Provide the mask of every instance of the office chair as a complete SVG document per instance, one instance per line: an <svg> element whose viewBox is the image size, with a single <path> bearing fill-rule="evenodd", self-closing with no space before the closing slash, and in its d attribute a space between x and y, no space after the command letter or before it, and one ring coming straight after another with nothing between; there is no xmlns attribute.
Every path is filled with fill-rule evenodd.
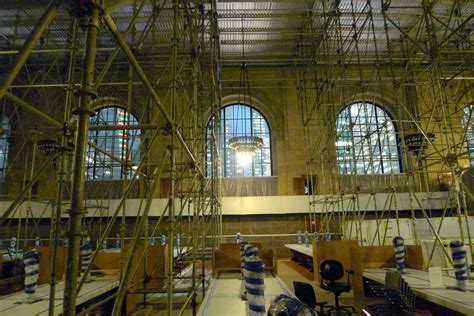
<svg viewBox="0 0 474 316"><path fill-rule="evenodd" d="M340 306L339 302L339 298L340 294L344 292L348 292L351 290L350 281L350 275L353 274L353 270L347 271L348 275L347 283L337 282L336 281L342 278L344 274L344 270L342 265L339 261L333 260L324 260L320 265L319 270L321 278L321 282L320 287L325 290L332 292L335 296L335 307L328 309L328 315L332 310L339 311L344 311L350 314L351 310L355 313L355 308L351 306Z"/></svg>
<svg viewBox="0 0 474 316"><path fill-rule="evenodd" d="M317 307L319 307L322 315L324 314L324 306L328 303L325 301L321 302L317 302L315 293L313 288L311 284L303 282L295 281L293 281L294 291L297 298L303 303L309 306L313 310Z"/></svg>

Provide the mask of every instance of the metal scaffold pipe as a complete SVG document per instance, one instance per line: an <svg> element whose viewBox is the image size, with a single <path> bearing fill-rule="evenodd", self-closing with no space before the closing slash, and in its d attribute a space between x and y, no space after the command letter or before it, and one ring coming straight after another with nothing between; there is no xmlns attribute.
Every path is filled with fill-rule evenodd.
<svg viewBox="0 0 474 316"><path fill-rule="evenodd" d="M69 212L69 227L67 232L68 244L64 298L64 315L70 316L76 314L76 304L79 263L80 244L82 233L82 219L85 213L84 204L84 187L86 155L86 148L88 141L89 117L95 113L90 110L90 104L93 97L92 88L94 77L96 50L96 44L99 27L99 19L100 9L96 1L89 3L88 19L89 19L86 29L86 39L83 63L81 87L78 93L79 97L79 106L72 111L77 117L72 182L71 205Z"/></svg>
<svg viewBox="0 0 474 316"><path fill-rule="evenodd" d="M168 211L169 211L168 220L168 255L167 280L166 284L167 288L167 315L171 316L173 311L173 298L174 284L173 280L174 274L174 254L175 222L175 205L176 183L176 133L172 133L169 147L170 157L170 165L171 169L170 176L170 188L168 204L169 204ZM179 0L174 0L173 5L173 29L171 66L171 76L172 76L170 84L171 96L171 119L174 123L177 117L178 98L177 91L178 75L177 71L178 63L178 51L179 39L178 34L179 20Z"/></svg>
<svg viewBox="0 0 474 316"><path fill-rule="evenodd" d="M172 118L172 117L164 107L156 91L143 70L126 41L120 33L113 19L109 14L104 14L104 21L107 27L127 58L129 62L150 94L153 100L158 107L160 112L171 126L172 133L173 133L187 154L193 162L197 161L196 157L192 153L182 135L176 127L176 122ZM195 166L200 174L204 177L204 173L200 166L196 164Z"/></svg>
<svg viewBox="0 0 474 316"><path fill-rule="evenodd" d="M58 8L63 1L59 0L54 0L49 6L29 36L26 40L23 47L20 50L16 59L12 64L12 66L7 75L0 86L0 101L5 95L5 94L15 79L26 62L33 49L41 38L50 24L56 16Z"/></svg>
<svg viewBox="0 0 474 316"><path fill-rule="evenodd" d="M62 202L66 178L66 169L67 161L66 154L64 151L59 159L59 166L56 205L55 214L52 214L51 218L52 228L52 250L50 282L49 313L50 316L54 316L56 288L56 275L58 251L60 240L60 226L62 211ZM65 101L65 106L63 116L63 122L67 122L69 118L73 95L73 91L74 85L73 81L74 75L74 69L76 54L76 46L78 21L76 17L71 17L70 44L71 48L69 58L67 82L69 87L66 92ZM61 150L67 146L67 135L65 135L68 131L64 130L60 141Z"/></svg>

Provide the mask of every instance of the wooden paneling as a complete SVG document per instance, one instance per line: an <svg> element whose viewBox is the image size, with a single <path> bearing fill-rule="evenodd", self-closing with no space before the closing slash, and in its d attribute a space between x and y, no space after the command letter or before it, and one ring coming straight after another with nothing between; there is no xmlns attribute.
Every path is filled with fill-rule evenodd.
<svg viewBox="0 0 474 316"><path fill-rule="evenodd" d="M355 247L351 249L351 254L352 268L354 271L353 292L356 305L362 306L364 299L363 281L362 274L365 269L370 268L379 268L394 267L396 266L395 262L394 247L390 245L385 246L375 246ZM405 266L416 269L424 269L426 266L423 258L421 246L413 245L408 245L405 249L406 253L405 258Z"/></svg>
<svg viewBox="0 0 474 316"><path fill-rule="evenodd" d="M219 249L216 249L215 254L215 260L213 270L218 273L229 271L240 271L241 267L240 254L240 244L236 243L221 243ZM266 249L262 247L262 243L258 242L251 242L252 245L256 246L259 250L261 259L262 259L265 265L265 270L270 271L275 274L277 274L276 254L273 249Z"/></svg>
<svg viewBox="0 0 474 316"><path fill-rule="evenodd" d="M358 240L337 240L329 241L321 240L319 241L313 242L313 259L314 277L316 281L320 282L319 270L319 266L322 261L331 259L341 262L345 270L349 270L351 266L350 247L358 247ZM344 278L347 278L347 274L345 271Z"/></svg>
<svg viewBox="0 0 474 316"><path fill-rule="evenodd" d="M426 270L427 268L427 262L425 262L423 254L422 247L419 245L407 245L405 249L406 253L405 258L406 265L411 268L421 270Z"/></svg>
<svg viewBox="0 0 474 316"><path fill-rule="evenodd" d="M119 271L120 269L120 264L122 252L119 250L117 251L110 251L102 252L98 253L94 261L94 264L93 269L96 270L115 270Z"/></svg>
<svg viewBox="0 0 474 316"><path fill-rule="evenodd" d="M304 195L304 179L300 178L293 178L293 195Z"/></svg>
<svg viewBox="0 0 474 316"><path fill-rule="evenodd" d="M53 250L51 246L45 246L43 247L38 247L38 251L39 251L41 255L40 260L38 281L38 285L44 284L50 282L51 274L52 254L52 250ZM58 246L58 249L56 263L56 280L62 280L64 276L65 271L66 259L66 255L67 249L62 246Z"/></svg>
<svg viewBox="0 0 474 316"><path fill-rule="evenodd" d="M355 302L357 306L362 306L364 299L364 295L362 274L365 268L380 268L390 266L395 266L394 250L393 246L367 246L363 247L355 247L350 250L351 254L352 268L354 272L353 287L353 293Z"/></svg>

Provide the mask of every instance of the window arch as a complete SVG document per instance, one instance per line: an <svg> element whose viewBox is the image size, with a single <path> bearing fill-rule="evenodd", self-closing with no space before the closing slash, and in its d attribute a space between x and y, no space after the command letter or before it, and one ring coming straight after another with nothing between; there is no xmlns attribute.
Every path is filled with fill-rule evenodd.
<svg viewBox="0 0 474 316"><path fill-rule="evenodd" d="M376 104L365 102L358 102L350 105L341 110L336 121L336 148L337 162L340 174L381 174L400 173L401 169L399 155L399 149L397 143L397 134L396 127L389 113Z"/></svg>
<svg viewBox="0 0 474 316"><path fill-rule="evenodd" d="M227 177L256 176L272 176L270 128L266 119L259 111L250 106L243 104L232 104L220 109L220 126L218 134L216 136L218 140L220 156L219 176ZM256 151L251 163L243 165L237 162L235 150L229 147L229 140L233 137L246 135L260 137L263 141L263 146ZM211 152L209 146L206 152L207 173L209 176L211 168ZM209 139L212 132L211 124L212 118L207 125L207 139Z"/></svg>
<svg viewBox="0 0 474 316"><path fill-rule="evenodd" d="M8 138L10 135L10 121L8 117L3 114L0 114L0 120L1 118L0 125L0 181L4 181L6 177L7 169L7 164L9 149Z"/></svg>
<svg viewBox="0 0 474 316"><path fill-rule="evenodd" d="M465 138L466 142L466 150L468 151L468 155L469 159L471 165L474 166L474 116L473 118L474 110L474 105L470 104L472 105L465 106L463 110L462 123L463 127L467 129Z"/></svg>
<svg viewBox="0 0 474 316"><path fill-rule="evenodd" d="M102 148L112 155L126 162L132 169L137 166L140 159L140 154L139 150L141 141L140 137L141 131L138 129L131 129L107 130L89 130L89 141ZM126 170L123 164L102 153L89 145L87 148L86 167L87 168L86 175L88 180L115 180L125 178ZM102 108L96 111L96 115L90 118L90 126L125 126L136 125L139 123L136 117L121 107L112 106ZM132 170L128 170L128 178L133 173Z"/></svg>

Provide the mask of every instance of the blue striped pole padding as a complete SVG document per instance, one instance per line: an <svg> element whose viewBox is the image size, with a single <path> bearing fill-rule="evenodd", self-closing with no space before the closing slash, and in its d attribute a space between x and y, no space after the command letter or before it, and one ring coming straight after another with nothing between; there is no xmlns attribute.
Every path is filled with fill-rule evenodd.
<svg viewBox="0 0 474 316"><path fill-rule="evenodd" d="M177 248L179 249L181 245L181 236L180 234L176 234L176 248Z"/></svg>
<svg viewBox="0 0 474 316"><path fill-rule="evenodd" d="M244 271L245 267L245 245L247 245L247 242L242 241L240 244L240 255L241 263L240 261L241 273L242 279L239 292L239 296L242 300L246 300L247 299L245 285Z"/></svg>
<svg viewBox="0 0 474 316"><path fill-rule="evenodd" d="M310 235L308 231L306 231L304 237L305 235L305 241L306 247L309 247L310 243Z"/></svg>
<svg viewBox="0 0 474 316"><path fill-rule="evenodd" d="M40 253L35 251L29 251L24 254L23 262L24 264L25 277L24 284L24 291L27 296L28 301L32 300L32 297L36 290L39 272Z"/></svg>
<svg viewBox="0 0 474 316"><path fill-rule="evenodd" d="M10 252L14 252L16 249L17 241L16 237L12 237L10 240L9 249Z"/></svg>
<svg viewBox="0 0 474 316"><path fill-rule="evenodd" d="M265 302L264 291L265 287L264 280L264 267L263 262L260 258L254 257L247 259L245 264L246 270L246 286L248 305L248 315L259 316L265 315Z"/></svg>
<svg viewBox="0 0 474 316"><path fill-rule="evenodd" d="M243 300L247 300L247 290L246 292L247 285L246 278L247 274L248 274L246 269L245 268L245 264L249 250L249 249L253 246L247 243L242 243L241 245L241 249L243 249L243 257L240 258L242 259L243 258L243 265L241 271L242 275L242 279L239 296ZM242 261L241 260L241 265L242 265Z"/></svg>
<svg viewBox="0 0 474 316"><path fill-rule="evenodd" d="M250 245L245 247L245 264L244 268L245 286L247 293L247 303L248 315L255 316L263 316L265 315L264 278L265 274L263 261L258 257L258 249L255 247Z"/></svg>
<svg viewBox="0 0 474 316"><path fill-rule="evenodd" d="M120 249L121 247L121 239L119 234L116 234L115 247L116 249Z"/></svg>
<svg viewBox="0 0 474 316"><path fill-rule="evenodd" d="M301 232L299 229L297 232L297 242L298 244L302 244L302 237Z"/></svg>
<svg viewBox="0 0 474 316"><path fill-rule="evenodd" d="M247 243L243 245L243 261L244 259L242 270L242 275L244 279L244 281L247 276L247 266L246 264L249 259L250 258L254 258L257 256L258 259L258 249L250 244ZM241 264L242 266L242 262L241 260Z"/></svg>
<svg viewBox="0 0 474 316"><path fill-rule="evenodd" d="M165 235L161 235L160 238L160 244L163 246L167 244L167 236Z"/></svg>
<svg viewBox="0 0 474 316"><path fill-rule="evenodd" d="M81 266L81 271L83 274L86 270L91 260L92 252L92 245L89 237L85 237L83 244L80 246Z"/></svg>
<svg viewBox="0 0 474 316"><path fill-rule="evenodd" d="M244 248L244 253L246 257L250 257L254 256L258 257L259 255L258 248L250 244L247 244Z"/></svg>
<svg viewBox="0 0 474 316"><path fill-rule="evenodd" d="M248 277L250 278L246 278L246 282L250 285L263 285L264 283L264 279L260 278L254 278Z"/></svg>
<svg viewBox="0 0 474 316"><path fill-rule="evenodd" d="M264 290L258 288L252 289L254 288L249 288L248 291L248 293L252 295L259 296L264 295Z"/></svg>
<svg viewBox="0 0 474 316"><path fill-rule="evenodd" d="M404 244L404 240L403 238L399 236L395 236L392 241L395 251L395 258L398 272L404 273L405 266L404 262L405 252Z"/></svg>
<svg viewBox="0 0 474 316"><path fill-rule="evenodd" d="M244 242L240 243L240 250L241 268L242 270L244 267L245 261L244 248L246 244L247 243Z"/></svg>
<svg viewBox="0 0 474 316"><path fill-rule="evenodd" d="M468 291L468 277L467 264L466 257L467 251L466 247L462 241L452 241L450 244L451 252L453 261L453 265L455 273L456 283L456 288L462 291Z"/></svg>
<svg viewBox="0 0 474 316"><path fill-rule="evenodd" d="M265 305L259 305L249 304L249 311L248 315L266 315L265 312Z"/></svg>
<svg viewBox="0 0 474 316"><path fill-rule="evenodd" d="M313 235L313 237L314 241L318 241L319 239L319 233L318 232L314 232Z"/></svg>
<svg viewBox="0 0 474 316"><path fill-rule="evenodd" d="M248 306L249 312L254 312L253 316L254 315L261 315L259 314L263 309L263 313L265 308L264 286L261 286L261 288L247 288L247 296Z"/></svg>

